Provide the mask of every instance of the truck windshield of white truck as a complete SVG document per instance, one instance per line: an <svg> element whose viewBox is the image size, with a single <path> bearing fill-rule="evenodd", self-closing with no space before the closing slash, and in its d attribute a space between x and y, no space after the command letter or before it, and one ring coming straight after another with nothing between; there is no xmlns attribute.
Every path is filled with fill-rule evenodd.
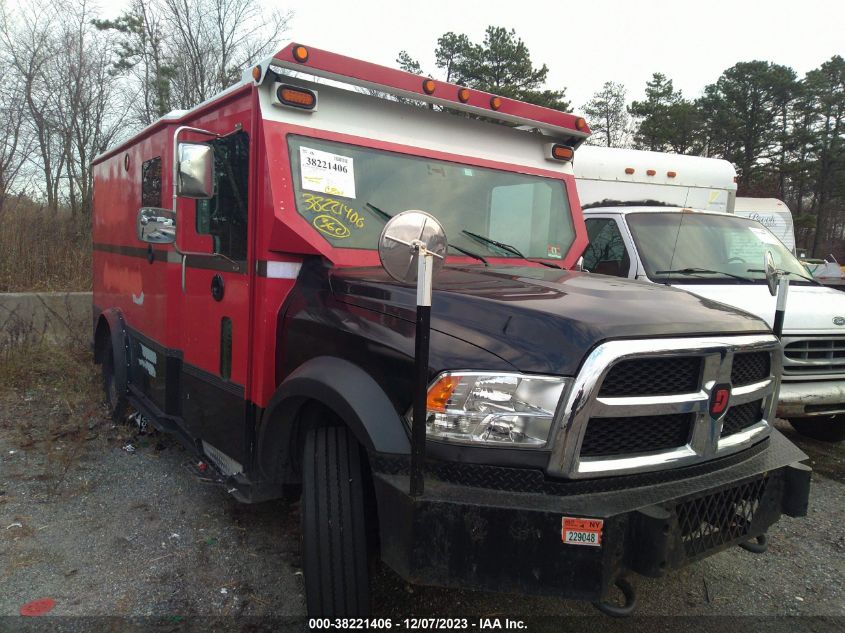
<svg viewBox="0 0 845 633"><path fill-rule="evenodd" d="M389 217L409 209L423 210L435 216L444 226L451 246L488 257L559 259L569 250L575 235L565 183L561 180L438 160L291 135L288 139L298 213L337 248L376 249L381 230Z"/></svg>
<svg viewBox="0 0 845 633"><path fill-rule="evenodd" d="M667 212L628 213L627 220L647 275L652 281L666 282L672 279L684 278L685 283L697 279L710 280L717 279L723 282L727 279L758 281L764 280L763 262L765 251L771 251L777 268L789 273L791 281L811 280L807 271L787 248L769 231L757 222L733 216L710 214Z"/></svg>

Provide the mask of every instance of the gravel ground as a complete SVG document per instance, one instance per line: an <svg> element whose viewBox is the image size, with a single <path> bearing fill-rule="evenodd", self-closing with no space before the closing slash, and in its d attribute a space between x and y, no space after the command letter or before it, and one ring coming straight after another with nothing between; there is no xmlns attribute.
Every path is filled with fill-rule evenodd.
<svg viewBox="0 0 845 633"><path fill-rule="evenodd" d="M0 630L18 630L25 621L15 617L23 604L45 596L56 600L50 616L156 617L176 623L198 615L225 619L236 630L255 630L260 617L304 616L304 589L299 563L298 504L273 502L252 506L239 505L219 487L196 478L190 457L173 439L153 433L141 435L133 425L114 425L89 404L71 404L50 386L0 394ZM753 618L722 618L723 625L752 621L768 628L820 630L845 629L845 445L827 445L798 438L785 423L779 427L809 455L814 469L810 515L804 519L783 518L769 534L769 552L759 557L737 547L659 579L634 578L639 595L638 619L629 620L625 630L659 630L650 616L697 616L684 622L684 628L710 621L701 616L757 616ZM591 605L551 598L535 598L408 586L383 566L374 580L375 614L389 616L557 616L549 619L590 617L590 628L614 628L616 622L598 615ZM83 629L105 627L106 620L70 620ZM91 376L91 396L76 402L94 402L96 380ZM783 616L803 616L800 622Z"/></svg>

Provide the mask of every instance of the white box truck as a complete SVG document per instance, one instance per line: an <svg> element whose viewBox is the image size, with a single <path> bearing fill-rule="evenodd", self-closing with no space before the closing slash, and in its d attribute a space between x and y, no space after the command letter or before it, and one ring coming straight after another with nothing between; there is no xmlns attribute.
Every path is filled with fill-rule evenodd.
<svg viewBox="0 0 845 633"><path fill-rule="evenodd" d="M645 151L583 146L575 159L574 170L590 241L583 254L585 270L671 286L754 314L773 324L776 300L768 293L763 268L764 252L771 251L778 267L788 272L791 285L783 332L783 375L777 414L787 419L800 434L824 441L845 440L845 295L817 283L783 242L759 222L734 213L736 202L736 171L728 161Z"/></svg>

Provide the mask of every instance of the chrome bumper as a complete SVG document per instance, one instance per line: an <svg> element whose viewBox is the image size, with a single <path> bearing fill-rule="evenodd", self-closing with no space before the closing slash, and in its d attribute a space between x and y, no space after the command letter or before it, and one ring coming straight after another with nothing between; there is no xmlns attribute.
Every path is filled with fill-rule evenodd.
<svg viewBox="0 0 845 633"><path fill-rule="evenodd" d="M782 381L777 409L777 416L785 418L794 417L804 417L845 413L845 381L834 381L802 382Z"/></svg>

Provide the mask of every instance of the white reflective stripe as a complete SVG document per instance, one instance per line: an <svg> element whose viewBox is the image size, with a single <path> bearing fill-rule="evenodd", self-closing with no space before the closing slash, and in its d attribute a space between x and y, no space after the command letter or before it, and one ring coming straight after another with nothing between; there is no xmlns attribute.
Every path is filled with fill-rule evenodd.
<svg viewBox="0 0 845 633"><path fill-rule="evenodd" d="M776 309L781 312L785 311L787 300L789 284L789 280L785 275L780 278L777 299Z"/></svg>
<svg viewBox="0 0 845 633"><path fill-rule="evenodd" d="M285 279L296 279L302 264L298 262L281 262L269 261L268 260L266 278Z"/></svg>
<svg viewBox="0 0 845 633"><path fill-rule="evenodd" d="M418 256L417 298L417 306L430 306L432 293L433 261L433 256L429 254Z"/></svg>

